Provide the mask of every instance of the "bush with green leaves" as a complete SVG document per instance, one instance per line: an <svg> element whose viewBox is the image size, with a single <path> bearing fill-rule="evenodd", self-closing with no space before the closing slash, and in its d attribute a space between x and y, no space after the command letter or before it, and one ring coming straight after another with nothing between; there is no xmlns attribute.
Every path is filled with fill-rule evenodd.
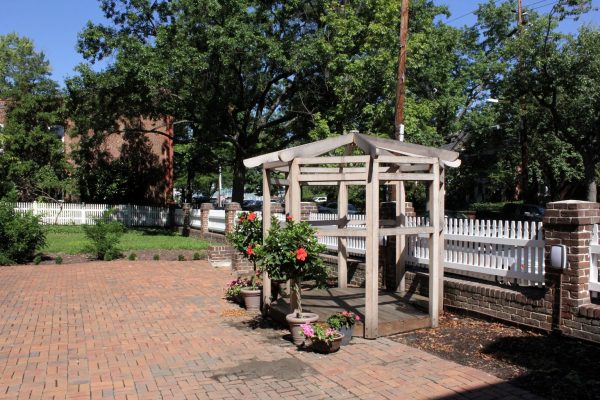
<svg viewBox="0 0 600 400"><path fill-rule="evenodd" d="M0 202L0 265L6 265L29 262L33 259L37 251L45 246L46 242L46 237L41 225L40 217L36 216L29 212L25 213L15 212L13 204L6 202Z"/></svg>
<svg viewBox="0 0 600 400"><path fill-rule="evenodd" d="M59 265L62 264L63 260L64 259L60 256L57 256L55 259L55 264Z"/></svg>
<svg viewBox="0 0 600 400"><path fill-rule="evenodd" d="M83 229L86 236L91 242L85 247L84 251L91 254L96 258L100 260L110 261L121 256L121 252L118 246L121 238L125 231L124 226L119 222L111 219L113 212L114 211L110 210L103 213L102 217L95 219L93 225L84 225Z"/></svg>

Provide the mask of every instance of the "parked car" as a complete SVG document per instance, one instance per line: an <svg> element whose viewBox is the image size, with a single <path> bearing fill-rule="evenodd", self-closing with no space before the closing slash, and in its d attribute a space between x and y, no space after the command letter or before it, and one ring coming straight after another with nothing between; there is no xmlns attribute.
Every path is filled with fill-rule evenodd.
<svg viewBox="0 0 600 400"><path fill-rule="evenodd" d="M319 213L328 213L337 214L337 203L335 202L331 202L324 206L318 205ZM352 204L348 204L348 214L351 215L359 214L359 212L357 208Z"/></svg>
<svg viewBox="0 0 600 400"><path fill-rule="evenodd" d="M325 196L318 196L313 198L313 201L317 203L326 203L327 201L327 197Z"/></svg>

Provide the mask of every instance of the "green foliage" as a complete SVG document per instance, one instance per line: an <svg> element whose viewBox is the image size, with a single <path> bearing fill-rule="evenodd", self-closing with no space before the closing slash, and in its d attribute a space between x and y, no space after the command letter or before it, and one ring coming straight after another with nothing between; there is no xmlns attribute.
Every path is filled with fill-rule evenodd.
<svg viewBox="0 0 600 400"><path fill-rule="evenodd" d="M239 297L241 293L241 289L252 285L251 281L242 277L236 279L229 282L226 287L225 298L231 301L239 301Z"/></svg>
<svg viewBox="0 0 600 400"><path fill-rule="evenodd" d="M193 260L200 260L201 258L201 254L197 252L196 251L193 255Z"/></svg>
<svg viewBox="0 0 600 400"><path fill-rule="evenodd" d="M36 251L44 247L46 243L46 239L44 231L40 223L40 217L35 216L31 213L16 213L11 203L0 201L0 265L6 265L18 263L25 263L31 261L35 255Z"/></svg>
<svg viewBox="0 0 600 400"><path fill-rule="evenodd" d="M138 256L134 253L130 253L128 257L128 260L133 261L137 260L138 258Z"/></svg>
<svg viewBox="0 0 600 400"><path fill-rule="evenodd" d="M11 190L16 190L21 201L32 201L39 197L46 198L59 198L65 190L73 192L72 181L69 177L70 166L66 161L61 140L54 131L65 125L62 113L62 99L56 83L49 78L50 66L43 54L35 51L33 43L29 39L13 34L0 35L0 99L7 101L6 120L0 131L0 146L2 153L0 160L0 198Z"/></svg>
<svg viewBox="0 0 600 400"><path fill-rule="evenodd" d="M316 235L316 230L305 221L297 222L288 216L286 225L281 227L276 217L273 217L268 234L264 240L263 245L256 248L257 257L262 269L267 272L273 280L293 280L294 289L299 299L299 311L302 311L300 299L300 283L305 280L313 280L317 287L323 287L326 283L328 271L320 255L326 251L326 246L318 242Z"/></svg>
<svg viewBox="0 0 600 400"><path fill-rule="evenodd" d="M35 265L39 265L41 263L42 259L41 255L36 255L33 260L33 262Z"/></svg>
<svg viewBox="0 0 600 400"><path fill-rule="evenodd" d="M160 260L160 256L157 254L156 253L153 257L154 262L155 261L159 261Z"/></svg>
<svg viewBox="0 0 600 400"><path fill-rule="evenodd" d="M353 312L345 311L341 311L343 312L338 312L328 317L327 322L330 326L334 328L339 330L343 327L351 328L358 321L360 321L360 317Z"/></svg>
<svg viewBox="0 0 600 400"><path fill-rule="evenodd" d="M86 246L85 251L92 254L95 257L100 260L110 261L120 256L119 242L124 233L125 229L120 222L112 220L113 211L107 211L99 218L95 219L93 224L83 226L84 234L91 243Z"/></svg>
<svg viewBox="0 0 600 400"><path fill-rule="evenodd" d="M62 264L63 260L64 259L60 256L56 256L55 260L55 264L59 265Z"/></svg>
<svg viewBox="0 0 600 400"><path fill-rule="evenodd" d="M184 255L180 254L178 256L178 261L184 261L186 260Z"/></svg>
<svg viewBox="0 0 600 400"><path fill-rule="evenodd" d="M254 271L252 279L252 287L256 288L258 284L256 277L257 273L257 269L256 265L257 257L256 250L262 241L262 223L255 212L246 213L245 212L240 214L239 218L235 227L234 231L227 234L228 241L247 259L252 262Z"/></svg>

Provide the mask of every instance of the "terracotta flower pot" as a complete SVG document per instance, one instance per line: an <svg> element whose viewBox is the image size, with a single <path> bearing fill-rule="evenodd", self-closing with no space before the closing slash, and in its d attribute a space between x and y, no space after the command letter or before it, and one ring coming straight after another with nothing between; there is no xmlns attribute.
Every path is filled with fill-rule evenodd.
<svg viewBox="0 0 600 400"><path fill-rule="evenodd" d="M287 314L286 318L292 335L293 343L298 346L303 345L305 340L302 329L300 325L307 323L311 323L317 321L319 317L318 314L312 313L303 313L299 316L295 313Z"/></svg>
<svg viewBox="0 0 600 400"><path fill-rule="evenodd" d="M312 350L319 353L325 353L323 354L332 353L338 351L341 345L342 341L345 335L341 333L335 337L332 342L312 339Z"/></svg>
<svg viewBox="0 0 600 400"><path fill-rule="evenodd" d="M243 298L246 310L251 311L259 311L261 303L261 293L262 293L261 289L243 288L241 290L241 294Z"/></svg>

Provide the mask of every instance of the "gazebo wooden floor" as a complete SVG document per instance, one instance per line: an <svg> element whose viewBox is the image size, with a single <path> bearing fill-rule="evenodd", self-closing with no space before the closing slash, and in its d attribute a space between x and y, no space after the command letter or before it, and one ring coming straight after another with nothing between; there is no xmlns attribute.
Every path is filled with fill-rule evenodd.
<svg viewBox="0 0 600 400"><path fill-rule="evenodd" d="M386 336L429 327L431 323L427 310L427 298L413 294L392 293L380 290L378 298L379 302L379 319L378 328L379 336ZM365 288L328 288L326 289L302 290L302 305L304 311L318 313L320 321L325 321L327 317L336 312L346 310L351 311L359 315L363 322L365 317ZM285 323L285 315L289 313L289 298L285 297L279 299L271 305L270 315L277 320ZM362 323L357 323L354 328L353 336L364 336L364 328Z"/></svg>

